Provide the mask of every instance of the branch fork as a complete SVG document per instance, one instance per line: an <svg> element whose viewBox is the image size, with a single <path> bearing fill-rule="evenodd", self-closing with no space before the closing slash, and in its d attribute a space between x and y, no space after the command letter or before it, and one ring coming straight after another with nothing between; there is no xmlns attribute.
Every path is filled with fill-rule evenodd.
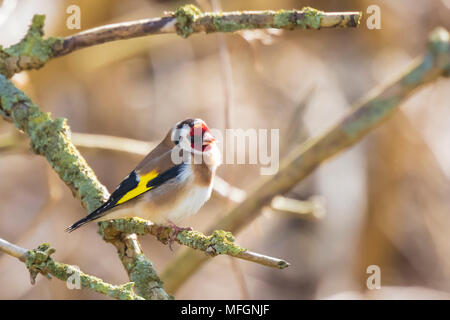
<svg viewBox="0 0 450 320"><path fill-rule="evenodd" d="M25 37L17 44L5 49L0 47L0 73L9 78L15 74L24 70L39 69L52 58L66 55L80 49L108 42L158 34L166 34L175 33L185 38L194 33L204 32L208 33L215 32L233 32L241 30L262 29L273 28L290 30L297 29L309 29L355 27L359 25L362 14L361 12L324 12L308 7L299 10L219 12L203 12L195 6L188 4L180 7L164 16L153 18L107 25L91 29L66 37L51 37L43 40L44 15L35 15Z"/></svg>

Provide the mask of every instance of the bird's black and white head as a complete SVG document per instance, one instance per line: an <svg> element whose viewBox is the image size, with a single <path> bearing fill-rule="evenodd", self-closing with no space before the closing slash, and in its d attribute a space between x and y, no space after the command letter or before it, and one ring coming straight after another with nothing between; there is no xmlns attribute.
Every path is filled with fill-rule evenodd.
<svg viewBox="0 0 450 320"><path fill-rule="evenodd" d="M216 140L203 120L199 119L187 119L177 123L172 129L171 138L174 144L183 150L195 155L201 155L207 162L209 160L216 165L220 164L220 152L217 146Z"/></svg>

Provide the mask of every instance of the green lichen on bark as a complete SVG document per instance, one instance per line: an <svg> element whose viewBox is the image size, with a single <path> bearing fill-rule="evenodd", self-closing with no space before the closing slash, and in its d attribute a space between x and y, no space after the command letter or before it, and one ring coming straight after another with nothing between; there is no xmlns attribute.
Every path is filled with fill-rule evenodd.
<svg viewBox="0 0 450 320"><path fill-rule="evenodd" d="M368 102L368 107L356 114L354 118L348 119L343 127L343 132L350 137L355 137L359 136L364 132L369 130L372 126L380 121L388 115L392 110L396 108L401 101L402 97L398 96L393 96L391 97L383 97L375 98Z"/></svg>
<svg viewBox="0 0 450 320"><path fill-rule="evenodd" d="M63 281L66 281L77 272L76 276L79 277L81 287L89 289L116 299L125 300L143 300L143 298L135 294L133 290L134 285L132 282L117 286L105 282L99 278L85 274L73 266L54 261L50 256L56 251L47 243L42 244L36 249L28 251L25 258L25 263L30 273L33 284L39 272L49 278L51 275Z"/></svg>
<svg viewBox="0 0 450 320"><path fill-rule="evenodd" d="M227 254L235 256L244 251L246 251L246 249L239 246L234 243L235 239L231 233L221 230L215 230L209 237L200 232L185 230L177 234L176 241L181 244L191 248L204 251L210 255ZM159 226L140 218L129 218L125 219L120 219L101 222L104 224L104 228L99 230L100 235L107 238L110 231L122 232L128 234L144 235L150 233L156 236L158 240L164 243L167 243L173 232L172 228L167 226Z"/></svg>
<svg viewBox="0 0 450 320"><path fill-rule="evenodd" d="M262 28L269 28L292 29L296 28L307 29L320 29L323 12L309 7L305 7L301 10L288 10L270 11L272 10L261 11L256 14L252 14L246 11L238 12L213 12L203 13L196 7L192 5L187 5L179 7L174 13L177 20L176 25L176 29L178 34L185 38L195 32L201 31L212 32L236 32L234 31Z"/></svg>
<svg viewBox="0 0 450 320"><path fill-rule="evenodd" d="M101 222L101 226L98 230L99 235L103 237L106 241L111 235L115 236L113 232L121 232L127 234L131 234L144 235L147 233L147 229L149 222L145 220L138 218L125 218L123 219L118 219L106 221Z"/></svg>
<svg viewBox="0 0 450 320"><path fill-rule="evenodd" d="M275 28L285 28L290 25L292 25L292 18L291 20L292 14L292 10L280 10L276 12L274 16L273 23Z"/></svg>
<svg viewBox="0 0 450 320"><path fill-rule="evenodd" d="M206 27L206 32L233 32L248 29L252 29L256 28L255 24L251 24L250 19L241 19L239 22L234 19L230 19L228 15L224 16L222 12L218 12L216 13L212 13L208 14L212 20L213 28ZM237 15L241 13L236 12Z"/></svg>
<svg viewBox="0 0 450 320"><path fill-rule="evenodd" d="M70 188L74 194L81 199L89 211L96 209L103 202L107 192L102 185L98 182L97 178L92 170L70 141L70 130L65 119L61 118L53 120L49 113L42 112L39 107L32 102L22 91L18 89L8 80L2 75L0 75L0 114L4 117L13 121L16 127L29 135L31 149L36 153L45 156L51 165L61 178Z"/></svg>
<svg viewBox="0 0 450 320"><path fill-rule="evenodd" d="M36 278L39 273L41 273L49 278L48 269L47 265L51 259L50 256L56 251L50 247L48 243L45 243L40 245L37 249L31 250L27 252L25 260L25 264L28 269L30 273L32 283L34 284Z"/></svg>
<svg viewBox="0 0 450 320"><path fill-rule="evenodd" d="M313 8L309 7L305 7L300 11L303 11L304 15L303 14L303 19L297 19L296 23L299 27L304 28L320 29L321 20L323 12Z"/></svg>
<svg viewBox="0 0 450 320"><path fill-rule="evenodd" d="M179 240L181 244L197 249L202 250L211 255L224 254L235 256L242 252L246 251L246 249L239 246L234 243L235 239L231 232L220 230L215 230L209 237L199 232L195 231L189 231L185 230L177 235L177 239Z"/></svg>
<svg viewBox="0 0 450 320"><path fill-rule="evenodd" d="M62 45L63 39L51 37L47 39L43 39L44 32L43 31L45 16L43 15L34 15L32 22L24 38L18 43L8 48L4 49L0 47L0 73L9 78L16 73L23 70L38 69L44 65L53 55L53 49L57 46Z"/></svg>
<svg viewBox="0 0 450 320"><path fill-rule="evenodd" d="M157 275L152 263L144 254L139 254L134 258L132 263L128 264L126 267L129 275L130 281L141 284L139 288L136 288L138 293L139 294L150 300L162 300L173 299L173 296L169 295L164 291L163 287L163 283Z"/></svg>
<svg viewBox="0 0 450 320"><path fill-rule="evenodd" d="M113 243L118 250L119 257L129 276L130 280L136 284L135 288L138 294L146 299L153 300L161 300L174 299L164 291L163 284L156 272L151 261L144 255L136 241L135 234L142 235L146 233L149 222L145 220L137 218L126 218L100 222L98 232L105 241ZM120 242L116 241L120 238Z"/></svg>
<svg viewBox="0 0 450 320"><path fill-rule="evenodd" d="M194 23L202 14L201 10L197 7L191 4L187 4L176 9L174 15L177 21L176 24L176 28L177 34L184 38L188 38L187 37L194 32L193 25Z"/></svg>
<svg viewBox="0 0 450 320"><path fill-rule="evenodd" d="M292 29L296 28L307 29L319 29L321 24L321 20L323 12L313 8L309 7L305 7L300 10L281 10L274 12L273 27L283 29Z"/></svg>

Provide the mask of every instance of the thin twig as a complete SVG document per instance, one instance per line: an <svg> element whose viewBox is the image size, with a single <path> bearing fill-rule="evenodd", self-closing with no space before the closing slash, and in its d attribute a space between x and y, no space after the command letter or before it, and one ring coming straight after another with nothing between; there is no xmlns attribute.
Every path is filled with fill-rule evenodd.
<svg viewBox="0 0 450 320"><path fill-rule="evenodd" d="M67 54L75 50L105 42L127 39L154 34L176 33L184 37L200 32L233 32L241 30L275 28L292 30L296 28L301 29L312 29L346 27L357 27L361 17L361 12L324 12L306 7L301 10L280 10L220 12L203 12L198 8L192 5L185 5L163 17L108 25L88 30L65 38L62 47L55 47L54 55L58 56Z"/></svg>
<svg viewBox="0 0 450 320"><path fill-rule="evenodd" d="M244 228L259 215L260 209L268 203L276 195L286 193L316 169L322 163L361 140L365 135L389 118L403 101L414 93L416 89L432 82L442 76L448 76L450 72L450 55L449 34L444 28L437 28L431 35L427 54L421 59L416 60L411 66L387 85L381 86L372 92L363 100L355 105L350 113L320 137L312 139L297 147L284 159L277 174L271 177L262 180L245 201L235 206L217 223L211 226L208 230L224 229L236 234ZM183 252L168 265L162 275L166 289L170 292L174 292L207 260L190 252ZM183 264L183 269L175 267Z"/></svg>
<svg viewBox="0 0 450 320"><path fill-rule="evenodd" d="M163 17L106 25L81 32L64 38L54 37L43 40L43 28L45 16L35 15L27 33L20 43L5 49L0 49L0 73L8 78L22 70L38 69L54 57L63 56L80 49L108 42L158 34L176 33L183 37L187 37L193 33L204 32L231 32L248 29L274 28L291 30L296 29L312 29L346 27L358 27L362 13L358 12L324 12L311 8L306 7L301 10L222 12L217 13L211 12L202 12L196 7L192 5L185 5Z"/></svg>
<svg viewBox="0 0 450 320"><path fill-rule="evenodd" d="M44 244L33 250L28 250L0 238L0 250L11 256L15 257L25 263L30 272L32 283L34 283L35 277L40 273L46 276L51 275L61 280L66 281L75 274L78 277L80 286L117 299L126 300L143 300L143 298L135 294L132 289L134 283L128 283L120 286L116 286L105 282L99 278L83 273L77 268L73 266L54 261L50 256L54 251L48 244Z"/></svg>

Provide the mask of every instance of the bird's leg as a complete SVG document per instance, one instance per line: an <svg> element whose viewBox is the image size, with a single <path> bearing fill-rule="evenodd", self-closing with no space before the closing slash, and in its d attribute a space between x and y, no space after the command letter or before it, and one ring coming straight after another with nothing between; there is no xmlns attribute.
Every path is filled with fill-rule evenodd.
<svg viewBox="0 0 450 320"><path fill-rule="evenodd" d="M177 235L181 232L182 232L186 230L188 231L192 231L193 230L192 227L178 227L176 224L169 220L169 224L171 227L173 231L171 236L169 240L169 247L171 251L173 251L172 247L172 243L173 243Z"/></svg>
<svg viewBox="0 0 450 320"><path fill-rule="evenodd" d="M161 235L165 228L163 227L165 226L159 225L158 225L156 229L156 236L158 240L161 239Z"/></svg>

